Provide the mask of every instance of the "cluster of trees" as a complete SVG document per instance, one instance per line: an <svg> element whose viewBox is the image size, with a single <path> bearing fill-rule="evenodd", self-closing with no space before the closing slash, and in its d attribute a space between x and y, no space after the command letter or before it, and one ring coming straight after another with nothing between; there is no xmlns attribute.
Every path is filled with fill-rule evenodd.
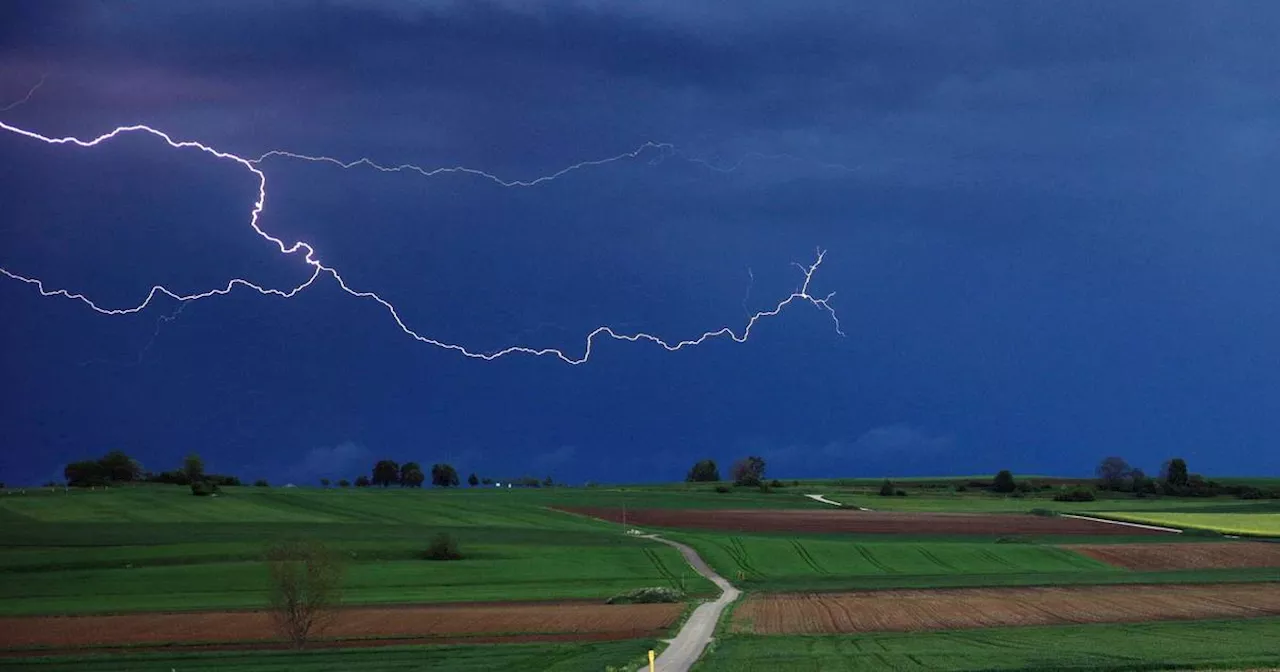
<svg viewBox="0 0 1280 672"><path fill-rule="evenodd" d="M732 466L730 472L731 479L735 485L753 487L765 487L765 460L758 456L749 456L738 460ZM686 476L686 482L719 482L721 478L716 461L709 459L704 459L694 464ZM776 486L782 485L775 481Z"/></svg>
<svg viewBox="0 0 1280 672"><path fill-rule="evenodd" d="M1190 473L1185 458L1175 457L1163 463L1157 478L1149 478L1140 468L1132 467L1122 457L1110 456L1101 461L1096 470L1097 481L1096 488L1101 491L1130 492L1138 496L1159 495L1189 497L1208 497L1220 495L1232 495L1247 499L1280 498L1280 491L1272 492L1245 485L1226 485L1206 478L1199 474Z"/></svg>
<svg viewBox="0 0 1280 672"><path fill-rule="evenodd" d="M427 479L427 474L417 462L407 462L402 465L392 460L384 459L377 462L372 469L371 476L361 475L354 480L354 487L389 487L395 485L402 487L422 487ZM462 483L459 474L455 467L446 463L432 464L429 472L431 484L436 487L457 487ZM552 487L556 483L550 475L541 480L535 477L526 475L507 481L501 481L517 487ZM492 485L496 482L490 478L480 478L476 473L470 473L465 482L471 487L482 485ZM340 487L348 487L346 480L337 482ZM322 479L321 484L328 487L328 479Z"/></svg>
<svg viewBox="0 0 1280 672"><path fill-rule="evenodd" d="M93 487L137 482L166 483L191 486L194 494L208 494L216 491L219 486L237 486L241 484L239 478L232 476L206 473L203 462L199 455L194 453L187 455L178 469L154 473L145 471L139 461L119 450L114 450L95 460L83 460L70 463L64 467L64 478L69 487Z"/></svg>

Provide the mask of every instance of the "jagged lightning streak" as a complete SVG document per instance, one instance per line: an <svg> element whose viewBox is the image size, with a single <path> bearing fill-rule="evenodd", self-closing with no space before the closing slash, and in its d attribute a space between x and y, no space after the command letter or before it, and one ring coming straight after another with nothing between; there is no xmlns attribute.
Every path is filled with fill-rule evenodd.
<svg viewBox="0 0 1280 672"><path fill-rule="evenodd" d="M160 139L173 149L194 149L220 159L235 162L251 172L258 179L257 197L250 211L249 224L258 236L272 243L284 256L303 252L302 259L313 271L304 282L286 290L264 287L243 278L233 278L223 287L186 295L176 293L160 285L154 285L140 304L127 308L104 308L83 294L63 289L48 289L41 279L20 275L0 266L0 274L35 287L43 297L59 296L82 302L96 312L106 315L121 315L142 312L161 293L182 303L230 293L237 286L247 287L262 294L290 298L310 286L323 274L332 277L343 291L351 296L372 301L383 307L405 334L420 342L458 353L466 357L490 361L513 354L553 357L574 366L588 361L600 337L629 342L649 341L669 351L676 351L724 336L740 343L746 341L755 325L762 319L777 315L793 302L806 302L828 313L834 322L837 333L844 335L837 315L829 302L834 292L820 298L811 294L808 288L826 252L818 249L816 260L808 266L797 264L805 276L802 285L770 310L755 312L739 333L728 327L705 332L696 338L670 342L648 333L620 333L607 326L598 327L588 334L581 356L572 356L559 349L513 346L490 352L473 351L461 345L445 342L420 334L405 323L395 306L374 292L352 288L335 268L321 263L311 245L300 240L289 244L265 231L260 224L266 201L267 179L259 164L268 157L274 156L333 163L345 168L363 165L388 172L413 170L427 176L448 172L456 172L483 177L506 187L529 187L557 178L571 171L635 157L652 148L664 152L674 149L664 143L646 143L633 151L604 159L578 163L549 175L532 180L504 180L484 171L460 167L427 170L408 165L385 167L366 159L348 163L327 157L312 156L276 150L251 160L195 141L176 140L165 132L140 124L120 127L89 140L72 137L50 137L0 121L0 129L49 144L92 148L125 133L145 133Z"/></svg>
<svg viewBox="0 0 1280 672"><path fill-rule="evenodd" d="M38 82L28 90L27 94L22 98L1 108L0 106L0 112L5 112L10 111L30 101L33 96L44 84L48 74L42 74Z"/></svg>

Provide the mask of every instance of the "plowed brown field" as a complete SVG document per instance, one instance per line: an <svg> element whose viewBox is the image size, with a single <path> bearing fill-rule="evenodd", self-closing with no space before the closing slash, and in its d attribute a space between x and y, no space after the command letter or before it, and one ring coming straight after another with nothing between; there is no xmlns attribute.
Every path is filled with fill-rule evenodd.
<svg viewBox="0 0 1280 672"><path fill-rule="evenodd" d="M332 625L321 634L326 638L350 638L403 637L455 640L463 636L539 634L555 640L578 639L638 638L659 635L679 617L683 604L604 605L598 604L505 604L457 606L443 605L385 608L353 608L340 611ZM267 612L228 612L162 613L96 616L0 618L0 648L41 646L59 648L191 642L260 642L278 639Z"/></svg>
<svg viewBox="0 0 1280 672"><path fill-rule="evenodd" d="M734 612L734 631L771 634L847 633L881 631L906 631L1028 625L1047 625L1101 622L1131 622L1209 618L1236 618L1280 615L1280 584L1226 584L1218 585L1126 586L928 590L904 590L803 595L795 594L754 595Z"/></svg>
<svg viewBox="0 0 1280 672"><path fill-rule="evenodd" d="M625 512L625 523L641 526L756 532L790 531L805 532L999 535L1010 534L1067 535L1148 535L1169 533L1078 519L1017 514L977 514L878 512L847 510L716 510L630 509ZM623 523L623 509L565 507L561 510Z"/></svg>
<svg viewBox="0 0 1280 672"><path fill-rule="evenodd" d="M1167 570L1266 567L1280 567L1280 544L1259 542L1222 542L1224 543L1132 544L1066 545L1062 547L1115 566L1133 570ZM1276 577L1280 580L1280 569Z"/></svg>

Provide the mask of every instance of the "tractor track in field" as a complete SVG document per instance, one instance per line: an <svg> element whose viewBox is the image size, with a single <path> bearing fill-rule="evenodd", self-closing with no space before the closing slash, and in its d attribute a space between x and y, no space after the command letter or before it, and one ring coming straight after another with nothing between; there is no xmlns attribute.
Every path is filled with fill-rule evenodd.
<svg viewBox="0 0 1280 672"><path fill-rule="evenodd" d="M854 544L854 547L863 558L870 564L886 574L895 574L899 573L897 570L885 564L874 556L869 548L861 544Z"/></svg>
<svg viewBox="0 0 1280 672"><path fill-rule="evenodd" d="M801 541L792 539L790 543L797 553L806 564L817 573L827 575L831 574L831 572L818 563Z"/></svg>

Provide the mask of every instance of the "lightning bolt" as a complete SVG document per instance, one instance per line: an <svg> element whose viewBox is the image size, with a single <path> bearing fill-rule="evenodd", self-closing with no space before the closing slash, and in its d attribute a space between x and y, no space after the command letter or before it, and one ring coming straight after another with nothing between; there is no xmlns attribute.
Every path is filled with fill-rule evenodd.
<svg viewBox="0 0 1280 672"><path fill-rule="evenodd" d="M28 102L38 90L42 87L46 80L48 74L42 74L38 82L28 90L27 94L22 98L1 108L0 106L0 112L5 112L10 111Z"/></svg>
<svg viewBox="0 0 1280 672"><path fill-rule="evenodd" d="M299 240L290 244L262 229L261 222L267 195L267 177L260 165L269 158L280 157L333 164L346 169L362 166L385 172L416 172L428 177L445 173L459 173L488 179L504 187L531 187L553 180L580 169L635 158L650 150L659 152L658 160L675 152L673 145L662 143L646 143L632 151L605 158L577 163L545 176L530 180L506 180L485 171L458 166L446 168L426 169L411 165L385 166L368 159L345 162L329 157L274 150L255 158L245 158L192 140L177 140L165 132L142 124L123 126L88 140L72 137L50 137L0 121L0 129L30 139L50 144L92 148L126 133L147 134L159 139L171 148L196 150L218 159L236 163L254 175L257 181L257 194L249 213L249 225L258 236L275 246L282 255L299 255L312 270L306 281L287 289L267 288L242 278L232 278L224 286L193 294L179 294L155 284L139 304L124 308L102 307L85 295L64 289L51 289L40 279L19 274L0 266L0 275L33 286L44 297L58 296L81 302L100 314L114 316L138 313L146 309L158 296L163 295L183 303L228 294L237 287L245 287L266 296L290 298L312 285L323 275L332 278L343 291L356 298L373 302L384 308L403 333L419 342L476 359L491 361L505 356L519 354L555 358L571 365L583 364L589 360L598 341L603 338L631 342L650 342L672 352L698 345L712 339L727 337L736 342L745 342L759 320L777 315L792 303L807 303L829 314L839 335L844 335L837 314L829 302L835 292L820 297L810 293L810 285L825 256L825 250L817 249L815 261L808 265L795 264L803 274L803 283L773 308L752 314L740 331L725 327L705 332L694 338L670 342L646 332L621 333L608 326L597 327L588 334L580 355L573 355L556 348L536 348L517 345L490 352L473 351L462 345L445 342L422 334L407 326L395 306L374 292L351 287L334 267L324 264L310 244Z"/></svg>

